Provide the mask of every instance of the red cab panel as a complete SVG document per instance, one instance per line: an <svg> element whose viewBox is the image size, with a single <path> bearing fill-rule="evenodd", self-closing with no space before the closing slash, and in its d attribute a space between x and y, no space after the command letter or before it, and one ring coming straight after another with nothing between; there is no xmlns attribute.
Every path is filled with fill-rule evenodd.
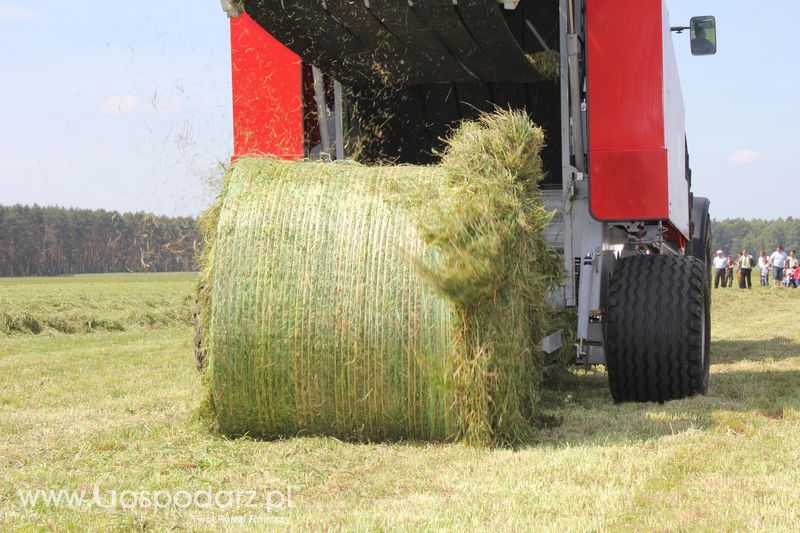
<svg viewBox="0 0 800 533"><path fill-rule="evenodd" d="M231 34L234 138L234 150L233 159L249 156L271 156L290 159L303 158L303 128L302 67L300 58L270 35L245 13L230 19Z"/></svg>
<svg viewBox="0 0 800 533"><path fill-rule="evenodd" d="M595 219L610 221L647 220L669 220L681 233L688 234L688 185L685 178L685 156L683 106L666 10L663 0L593 0L586 3L587 47L590 208Z"/></svg>
<svg viewBox="0 0 800 533"><path fill-rule="evenodd" d="M667 198L667 182L664 178L667 174L667 161L664 149L640 149L638 150L612 150L598 151L592 154L590 190L593 217L603 220L631 220L668 219ZM606 175L614 178L613 184L602 180ZM599 186L594 180L597 175L601 177Z"/></svg>

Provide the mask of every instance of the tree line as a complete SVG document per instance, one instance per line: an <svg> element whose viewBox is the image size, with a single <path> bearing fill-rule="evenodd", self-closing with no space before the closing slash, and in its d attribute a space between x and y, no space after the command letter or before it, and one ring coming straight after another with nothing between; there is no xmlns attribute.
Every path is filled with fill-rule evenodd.
<svg viewBox="0 0 800 533"><path fill-rule="evenodd" d="M738 218L712 221L712 236L714 249L721 249L726 253L732 253L746 248L754 257L760 249L765 249L769 255L778 245L783 246L787 251L793 249L800 251L800 219L790 218L771 220L747 220Z"/></svg>
<svg viewBox="0 0 800 533"><path fill-rule="evenodd" d="M44 276L85 273L190 271L196 269L201 245L201 237L195 218L158 216L147 213L121 213L114 211L17 205L0 206L0 276ZM731 253L745 248L755 255L760 248L771 252L777 246L800 250L800 219L765 220L725 219L712 221L713 247Z"/></svg>
<svg viewBox="0 0 800 533"><path fill-rule="evenodd" d="M113 211L50 207L14 205L0 207L0 276L47 276L84 273L189 271L196 269L200 243L200 236L195 218L158 216L146 213L121 213Z"/></svg>

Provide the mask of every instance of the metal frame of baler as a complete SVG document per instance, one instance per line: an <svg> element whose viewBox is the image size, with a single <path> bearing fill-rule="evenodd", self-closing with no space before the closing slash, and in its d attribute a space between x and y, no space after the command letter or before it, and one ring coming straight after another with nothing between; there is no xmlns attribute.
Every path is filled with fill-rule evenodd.
<svg viewBox="0 0 800 533"><path fill-rule="evenodd" d="M618 257L645 253L684 254L685 238L664 220L647 220L601 221L592 216L590 201L588 143L587 80L585 0L559 0L561 135L562 182L558 216L563 217L563 247L564 267L569 276L549 299L558 308L573 308L577 309L576 360L585 364L603 364L605 360L602 322L608 284ZM334 107L332 111L333 127L328 124L323 73L313 66L313 76L317 114L320 120L321 151L339 159L343 158L344 129L342 122L342 86L334 80ZM543 340L544 351L553 351L561 345L560 331ZM234 18L240 14L235 2L221 0L225 11ZM514 8L517 2L511 2L505 8Z"/></svg>

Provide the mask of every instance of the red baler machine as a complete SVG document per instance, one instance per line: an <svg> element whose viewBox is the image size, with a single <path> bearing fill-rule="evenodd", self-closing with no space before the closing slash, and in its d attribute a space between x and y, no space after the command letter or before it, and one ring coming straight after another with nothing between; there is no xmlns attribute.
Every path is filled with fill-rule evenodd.
<svg viewBox="0 0 800 533"><path fill-rule="evenodd" d="M682 97L671 33L689 30L693 52L703 56L716 50L714 17L695 17L689 27L670 27L664 0L222 0L230 19L233 87L234 157L352 158L357 138L359 161L434 164L443 138L460 122L496 107L522 109L547 132L547 147L542 156L547 173L541 195L556 214L546 236L564 259L565 281L552 297L555 306L577 310L576 362L607 365L614 401L663 401L706 392L708 384L710 315L709 268L711 241L707 199L692 196ZM558 65L557 76L547 76L530 61L539 54ZM544 338L541 349L551 351L561 346L561 331Z"/></svg>

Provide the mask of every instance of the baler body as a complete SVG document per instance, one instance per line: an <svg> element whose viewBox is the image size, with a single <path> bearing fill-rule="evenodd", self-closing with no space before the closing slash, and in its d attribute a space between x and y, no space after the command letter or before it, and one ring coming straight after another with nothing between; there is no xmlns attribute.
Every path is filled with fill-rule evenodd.
<svg viewBox="0 0 800 533"><path fill-rule="evenodd" d="M361 162L435 163L442 140L459 122L495 108L523 109L547 132L547 147L542 156L546 172L541 195L555 215L546 237L564 259L565 281L550 299L558 307L578 310L576 360L589 364L606 362L606 317L610 307L609 288L617 262L627 257L647 255L683 256L705 254L710 241L697 231L709 231L698 219L708 215L692 200L682 97L665 0L472 0L376 0L351 2L346 0L248 0L222 3L230 14L233 80L234 158L266 156L285 158L333 157L333 145L348 158L356 144ZM555 63L553 75L530 65L549 58ZM333 129L336 118L345 126ZM555 337L542 343L553 347Z"/></svg>
<svg viewBox="0 0 800 533"><path fill-rule="evenodd" d="M593 217L603 221L666 220L684 236L689 236L689 186L686 174L686 151L683 100L665 3L657 1L600 0L587 2L587 46L590 207Z"/></svg>

